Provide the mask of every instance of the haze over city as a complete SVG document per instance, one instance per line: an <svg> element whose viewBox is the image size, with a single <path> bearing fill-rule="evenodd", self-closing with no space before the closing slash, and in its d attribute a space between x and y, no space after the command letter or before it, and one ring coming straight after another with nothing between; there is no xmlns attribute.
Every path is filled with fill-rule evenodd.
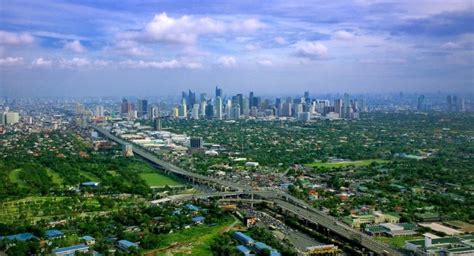
<svg viewBox="0 0 474 256"><path fill-rule="evenodd" d="M329 93L339 92L362 93L410 91L415 92L447 92L472 93L474 88L473 69L474 18L472 1L301 1L295 3L288 1L123 1L119 2L71 1L2 1L0 7L0 94L10 97L35 96L71 96L172 95L191 87L199 91L211 92L216 85L222 86L230 93L253 90L258 93L291 93L296 90Z"/></svg>

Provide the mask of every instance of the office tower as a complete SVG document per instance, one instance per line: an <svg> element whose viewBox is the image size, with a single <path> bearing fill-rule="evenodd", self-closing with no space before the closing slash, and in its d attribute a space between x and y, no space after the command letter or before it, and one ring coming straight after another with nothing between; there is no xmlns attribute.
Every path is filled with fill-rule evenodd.
<svg viewBox="0 0 474 256"><path fill-rule="evenodd" d="M231 119L232 103L233 102L229 99L228 98L226 105L226 113L227 119Z"/></svg>
<svg viewBox="0 0 474 256"><path fill-rule="evenodd" d="M236 119L236 120L240 119L240 112L241 110L240 105L236 104L238 105L233 106L232 108L231 115L231 119Z"/></svg>
<svg viewBox="0 0 474 256"><path fill-rule="evenodd" d="M278 116L281 116L282 104L281 98L276 98L275 104L276 112L275 114Z"/></svg>
<svg viewBox="0 0 474 256"><path fill-rule="evenodd" d="M203 147L203 141L202 137L191 137L190 140L190 147L194 149L198 149Z"/></svg>
<svg viewBox="0 0 474 256"><path fill-rule="evenodd" d="M124 144L122 147L122 153L124 157L129 157L133 156L133 146L130 144Z"/></svg>
<svg viewBox="0 0 474 256"><path fill-rule="evenodd" d="M453 96L449 95L447 97L447 108L448 112L452 112L453 109L452 108L453 104L452 106L452 97Z"/></svg>
<svg viewBox="0 0 474 256"><path fill-rule="evenodd" d="M200 105L200 116L204 118L205 117L205 113L207 105L207 101L202 101Z"/></svg>
<svg viewBox="0 0 474 256"><path fill-rule="evenodd" d="M350 95L348 93L344 93L343 98L343 104L342 117L345 118L350 118L351 108L350 99Z"/></svg>
<svg viewBox="0 0 474 256"><path fill-rule="evenodd" d="M149 107L148 116L150 120L154 120L155 118L159 117L159 108L156 106L152 106L150 108Z"/></svg>
<svg viewBox="0 0 474 256"><path fill-rule="evenodd" d="M295 105L295 115L298 116L298 114L303 112L303 104L301 103L299 103Z"/></svg>
<svg viewBox="0 0 474 256"><path fill-rule="evenodd" d="M153 126L155 131L161 131L162 127L161 126L161 118L159 117L155 117L154 120L154 126Z"/></svg>
<svg viewBox="0 0 474 256"><path fill-rule="evenodd" d="M465 104L464 97L459 97L458 103L457 106L459 112L464 112L465 110Z"/></svg>
<svg viewBox="0 0 474 256"><path fill-rule="evenodd" d="M200 101L201 103L206 101L207 99L207 93L201 93L200 96Z"/></svg>
<svg viewBox="0 0 474 256"><path fill-rule="evenodd" d="M5 124L10 125L11 125L15 124L19 122L19 113L17 112L6 112L5 117Z"/></svg>
<svg viewBox="0 0 474 256"><path fill-rule="evenodd" d="M239 105L240 107L240 114L244 113L243 112L243 95L241 94L237 94L236 97L236 104L234 105Z"/></svg>
<svg viewBox="0 0 474 256"><path fill-rule="evenodd" d="M223 110L222 98L219 96L220 97L216 97L215 104L215 115L216 119L221 120L222 120Z"/></svg>
<svg viewBox="0 0 474 256"><path fill-rule="evenodd" d="M340 116L338 117L342 117L342 110L343 104L342 99L337 99L334 101L335 113L336 113Z"/></svg>
<svg viewBox="0 0 474 256"><path fill-rule="evenodd" d="M424 95L420 95L418 98L417 106L417 110L421 111L425 110L425 97Z"/></svg>
<svg viewBox="0 0 474 256"><path fill-rule="evenodd" d="M205 110L205 115L206 119L212 119L214 116L214 107L213 105L208 103Z"/></svg>
<svg viewBox="0 0 474 256"><path fill-rule="evenodd" d="M249 107L255 106L254 103L255 105L254 98L254 93L252 90L249 94L249 99L248 97L249 103Z"/></svg>
<svg viewBox="0 0 474 256"><path fill-rule="evenodd" d="M253 100L253 106L255 106L259 109L264 109L269 106L262 106L261 97L254 97Z"/></svg>
<svg viewBox="0 0 474 256"><path fill-rule="evenodd" d="M457 96L453 96L452 101L452 105L451 109L456 112L458 112L459 111L458 106L458 98Z"/></svg>
<svg viewBox="0 0 474 256"><path fill-rule="evenodd" d="M6 119L5 121L6 117L6 112L0 112L0 125L5 125L6 123Z"/></svg>
<svg viewBox="0 0 474 256"><path fill-rule="evenodd" d="M256 106L252 106L250 110L250 116L252 116L256 117L258 114L258 108Z"/></svg>
<svg viewBox="0 0 474 256"><path fill-rule="evenodd" d="M100 105L98 105L97 107L96 105L95 114L98 117L104 117L104 107Z"/></svg>
<svg viewBox="0 0 474 256"><path fill-rule="evenodd" d="M223 98L223 93L222 89L216 86L215 92L215 96L216 98L219 97Z"/></svg>
<svg viewBox="0 0 474 256"><path fill-rule="evenodd" d="M289 103L287 102L282 104L281 116L290 117L292 114L292 103Z"/></svg>
<svg viewBox="0 0 474 256"><path fill-rule="evenodd" d="M134 119L138 118L138 112L135 110L130 110L128 113L128 118L130 119Z"/></svg>
<svg viewBox="0 0 474 256"><path fill-rule="evenodd" d="M122 101L121 108L121 113L124 114L128 114L129 110L129 105L128 100L124 98Z"/></svg>
<svg viewBox="0 0 474 256"><path fill-rule="evenodd" d="M311 121L310 120L311 116L309 112L300 112L297 117L298 121L305 122Z"/></svg>
<svg viewBox="0 0 474 256"><path fill-rule="evenodd" d="M243 100L242 114L245 116L249 116L250 112L249 99L246 98L244 99Z"/></svg>
<svg viewBox="0 0 474 256"><path fill-rule="evenodd" d="M304 102L308 103L310 100L309 91L305 91L304 94Z"/></svg>
<svg viewBox="0 0 474 256"><path fill-rule="evenodd" d="M147 115L148 107L148 101L143 99L137 101L137 109L138 115L139 117L143 117L143 116Z"/></svg>
<svg viewBox="0 0 474 256"><path fill-rule="evenodd" d="M184 105L180 105L178 109L179 113L178 111L178 116L181 118L186 118L187 116L187 107L185 103Z"/></svg>
<svg viewBox="0 0 474 256"><path fill-rule="evenodd" d="M188 109L191 109L196 102L196 93L195 93L190 90L188 92L187 105Z"/></svg>
<svg viewBox="0 0 474 256"><path fill-rule="evenodd" d="M172 118L176 118L179 117L179 109L178 107L174 107L171 111L170 115L171 115Z"/></svg>
<svg viewBox="0 0 474 256"><path fill-rule="evenodd" d="M199 120L199 104L193 104L193 107L191 112L191 116L192 118L197 120L198 118Z"/></svg>

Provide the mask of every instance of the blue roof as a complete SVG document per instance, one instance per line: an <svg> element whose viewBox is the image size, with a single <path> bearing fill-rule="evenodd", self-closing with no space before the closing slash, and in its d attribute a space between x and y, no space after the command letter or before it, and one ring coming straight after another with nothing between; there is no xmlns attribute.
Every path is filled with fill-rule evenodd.
<svg viewBox="0 0 474 256"><path fill-rule="evenodd" d="M256 242L255 245L256 249L259 250L267 249L272 250L273 248L269 246L264 243L260 242Z"/></svg>
<svg viewBox="0 0 474 256"><path fill-rule="evenodd" d="M80 238L86 241L90 241L95 240L94 238L88 235L86 235Z"/></svg>
<svg viewBox="0 0 474 256"><path fill-rule="evenodd" d="M90 181L86 182L81 183L81 185L86 186L98 186L99 184L98 182Z"/></svg>
<svg viewBox="0 0 474 256"><path fill-rule="evenodd" d="M192 218L192 221L195 222L203 222L205 219L206 218L202 216L199 216Z"/></svg>
<svg viewBox="0 0 474 256"><path fill-rule="evenodd" d="M192 204L187 204L184 206L190 210L194 211L198 211L200 209L198 207Z"/></svg>
<svg viewBox="0 0 474 256"><path fill-rule="evenodd" d="M46 237L48 238L57 237L64 236L64 233L56 229L50 229L52 230L47 230L46 233Z"/></svg>
<svg viewBox="0 0 474 256"><path fill-rule="evenodd" d="M247 247L243 245L238 245L240 246L236 246L237 250L243 253L244 254L248 254L250 253L250 249Z"/></svg>
<svg viewBox="0 0 474 256"><path fill-rule="evenodd" d="M234 238L235 238L241 242L246 244L251 243L252 243L255 241L250 237L241 232L236 232L233 234Z"/></svg>
<svg viewBox="0 0 474 256"><path fill-rule="evenodd" d="M127 240L119 240L118 242L120 246L127 248L132 247L137 247L137 244L134 243Z"/></svg>
<svg viewBox="0 0 474 256"><path fill-rule="evenodd" d="M22 241L26 241L32 239L37 239L37 237L30 233L18 233L20 234L16 234L7 236L4 237L0 236L0 240L4 239L5 238L12 241L15 240Z"/></svg>
<svg viewBox="0 0 474 256"><path fill-rule="evenodd" d="M89 249L89 246L88 246L84 244L77 244L79 245L74 245L72 246L59 248L52 251L53 255L54 254L62 253L70 251L84 250Z"/></svg>

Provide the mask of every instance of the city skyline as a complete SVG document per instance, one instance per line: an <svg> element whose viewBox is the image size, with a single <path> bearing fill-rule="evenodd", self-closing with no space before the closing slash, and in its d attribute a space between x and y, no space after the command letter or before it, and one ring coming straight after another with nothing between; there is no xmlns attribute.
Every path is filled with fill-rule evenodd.
<svg viewBox="0 0 474 256"><path fill-rule="evenodd" d="M22 96L65 96L73 94L79 96L170 95L192 87L199 91L218 85L233 93L242 90L252 90L258 93L278 91L284 94L304 90L328 92L373 93L406 91L421 92L450 92L469 93L473 91L473 5L471 1L432 2L359 1L331 3L312 1L294 4L282 1L258 2L219 3L214 1L182 3L166 1L144 3L131 1L118 4L110 2L92 3L75 3L63 1L50 1L38 3L31 1L13 1L2 4L0 30L0 65L2 72L0 95L11 97Z"/></svg>

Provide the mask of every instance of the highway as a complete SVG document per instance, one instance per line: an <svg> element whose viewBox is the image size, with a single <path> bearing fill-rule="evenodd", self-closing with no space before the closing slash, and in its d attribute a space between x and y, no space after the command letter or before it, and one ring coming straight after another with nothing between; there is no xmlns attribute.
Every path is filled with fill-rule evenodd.
<svg viewBox="0 0 474 256"><path fill-rule="evenodd" d="M393 249L384 243L373 240L370 236L351 228L332 217L310 206L305 202L282 191L253 191L250 187L239 184L213 178L190 172L160 159L155 156L144 149L134 145L133 150L134 154L142 157L166 170L182 176L223 186L234 190L236 192L229 192L211 193L206 196L210 197L217 196L246 195L253 194L267 201L271 201L277 206L300 217L300 218L324 227L341 236L351 241L355 241L365 248L380 255L401 255L401 253ZM93 125L89 126L108 138L117 143L122 145L131 143L121 139L112 134L108 131L100 127ZM207 195L194 195L194 197L204 197Z"/></svg>

